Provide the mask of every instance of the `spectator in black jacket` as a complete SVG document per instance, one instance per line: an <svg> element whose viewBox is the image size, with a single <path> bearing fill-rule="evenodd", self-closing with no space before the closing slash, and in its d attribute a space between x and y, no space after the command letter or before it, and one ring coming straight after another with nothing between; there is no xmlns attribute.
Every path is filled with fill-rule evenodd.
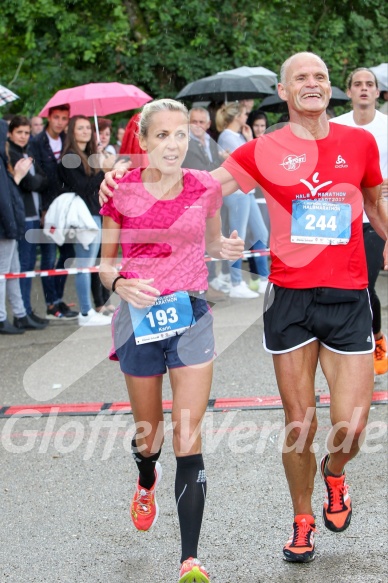
<svg viewBox="0 0 388 583"><path fill-rule="evenodd" d="M0 119L0 253L0 273L3 274L20 272L20 266L18 252L18 240L24 237L25 227L25 215L23 199L17 186L30 170L32 159L23 157L15 163L12 175L8 172L9 161L6 152L6 138L8 130L8 124ZM43 327L27 314L23 301L20 288L20 279L0 280L0 334L19 334L24 333L25 329L39 329ZM14 325L7 320L6 295L14 315Z"/></svg>
<svg viewBox="0 0 388 583"><path fill-rule="evenodd" d="M96 141L93 134L91 124L87 117L79 115L70 119L61 161L59 168L59 175L62 180L63 191L74 192L83 199L95 222L99 229L99 233L86 250L81 243L75 243L76 266L82 268L91 267L95 265L97 254L101 241L101 221L99 200L98 195L99 187L104 177L104 172L94 167L98 158ZM105 315L101 312L97 312L92 308L91 297L91 273L76 273L76 288L80 309L78 320L79 326L93 326L110 324L112 315ZM93 156L93 167L89 162Z"/></svg>
<svg viewBox="0 0 388 583"><path fill-rule="evenodd" d="M58 167L66 135L65 133L69 120L70 107L67 103L49 109L47 123L45 129L31 140L30 146L35 162L41 167L48 179L47 185L41 194L42 223L45 213L53 200L61 193L61 181L58 174ZM42 282L47 308L46 318L56 320L71 320L77 318L78 313L71 310L63 300L66 276L52 276L42 278ZM47 270L64 268L66 260L74 257L73 244L66 243L59 248L59 259L56 263L57 251L57 245L48 239L41 247L41 270Z"/></svg>

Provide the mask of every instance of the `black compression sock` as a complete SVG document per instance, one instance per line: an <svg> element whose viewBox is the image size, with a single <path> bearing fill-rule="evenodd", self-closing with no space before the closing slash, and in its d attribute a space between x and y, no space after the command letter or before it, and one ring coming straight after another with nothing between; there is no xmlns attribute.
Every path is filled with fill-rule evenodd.
<svg viewBox="0 0 388 583"><path fill-rule="evenodd" d="M189 456L177 458L177 466L175 486L175 494L181 534L182 548L182 553L181 562L190 557L197 557L197 550L206 496L206 491L207 485L202 454L197 454Z"/></svg>
<svg viewBox="0 0 388 583"><path fill-rule="evenodd" d="M137 451L136 436L132 439L132 454L135 461L137 465L139 472L139 483L143 488L150 489L153 485L155 481L155 463L159 458L161 453L161 449L155 454L151 455L150 457L146 457Z"/></svg>

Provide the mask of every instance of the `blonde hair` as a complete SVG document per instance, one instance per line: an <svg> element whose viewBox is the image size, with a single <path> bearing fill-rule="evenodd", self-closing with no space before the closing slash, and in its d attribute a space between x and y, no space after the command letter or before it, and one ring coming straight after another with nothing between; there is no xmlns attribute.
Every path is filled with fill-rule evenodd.
<svg viewBox="0 0 388 583"><path fill-rule="evenodd" d="M240 102L236 101L236 102L225 104L219 108L216 114L216 127L219 132L221 132L229 126L233 122L234 118L240 114L246 106Z"/></svg>
<svg viewBox="0 0 388 583"><path fill-rule="evenodd" d="M143 107L138 124L139 132L139 136L146 137L151 123L152 116L156 113L163 111L177 111L182 113L186 118L189 124L189 114L187 109L185 105L175 100L166 98L158 100L148 103Z"/></svg>

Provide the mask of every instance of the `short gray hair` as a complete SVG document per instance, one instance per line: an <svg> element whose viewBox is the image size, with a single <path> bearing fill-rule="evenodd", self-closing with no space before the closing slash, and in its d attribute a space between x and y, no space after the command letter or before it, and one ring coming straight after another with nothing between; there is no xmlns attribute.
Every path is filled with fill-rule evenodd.
<svg viewBox="0 0 388 583"><path fill-rule="evenodd" d="M326 65L322 58L318 55L314 53L305 51L306 52L302 52L296 53L292 55L282 64L280 72L280 83L284 85L286 82L286 74L288 67L293 59L296 57L305 56L315 57L321 61L324 65L328 74L328 70Z"/></svg>
<svg viewBox="0 0 388 583"><path fill-rule="evenodd" d="M175 100L166 98L150 102L144 105L138 124L139 128L139 135L145 137L147 136L152 117L153 115L162 111L177 111L182 113L186 117L188 123L189 117L188 110L184 104Z"/></svg>
<svg viewBox="0 0 388 583"><path fill-rule="evenodd" d="M196 112L196 111L204 113L206 113L207 117L207 121L210 121L210 115L209 111L206 108L199 106L195 107L194 107L189 110L189 119L190 117L192 112Z"/></svg>

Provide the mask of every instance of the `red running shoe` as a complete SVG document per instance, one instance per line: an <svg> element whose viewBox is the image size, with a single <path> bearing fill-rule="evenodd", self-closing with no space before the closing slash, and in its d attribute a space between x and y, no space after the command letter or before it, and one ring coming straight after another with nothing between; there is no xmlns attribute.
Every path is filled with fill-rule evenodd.
<svg viewBox="0 0 388 583"><path fill-rule="evenodd" d="M388 367L387 342L385 335L383 335L379 340L375 340L374 363L374 369L375 375L382 375L388 372Z"/></svg>
<svg viewBox="0 0 388 583"><path fill-rule="evenodd" d="M323 508L323 517L326 528L334 532L341 532L348 528L351 520L352 510L352 505L350 497L348 493L348 486L346 482L345 472L339 477L325 475L325 468L330 454L326 454L322 459L320 465L321 474L324 481L326 490Z"/></svg>
<svg viewBox="0 0 388 583"><path fill-rule="evenodd" d="M178 583L210 583L210 579L208 574L206 570L199 560L195 558L190 557L182 563L179 575L179 579Z"/></svg>
<svg viewBox="0 0 388 583"><path fill-rule="evenodd" d="M306 563L314 560L315 556L314 533L317 532L315 524L315 518L311 515L301 514L294 517L293 530L289 539L283 549L284 560L292 562L299 562Z"/></svg>
<svg viewBox="0 0 388 583"><path fill-rule="evenodd" d="M159 512L159 508L156 499L155 492L162 476L162 468L159 462L156 462L155 467L155 481L153 485L149 490L141 486L138 479L136 490L131 503L130 512L133 523L138 531L148 531L154 526L158 518Z"/></svg>

